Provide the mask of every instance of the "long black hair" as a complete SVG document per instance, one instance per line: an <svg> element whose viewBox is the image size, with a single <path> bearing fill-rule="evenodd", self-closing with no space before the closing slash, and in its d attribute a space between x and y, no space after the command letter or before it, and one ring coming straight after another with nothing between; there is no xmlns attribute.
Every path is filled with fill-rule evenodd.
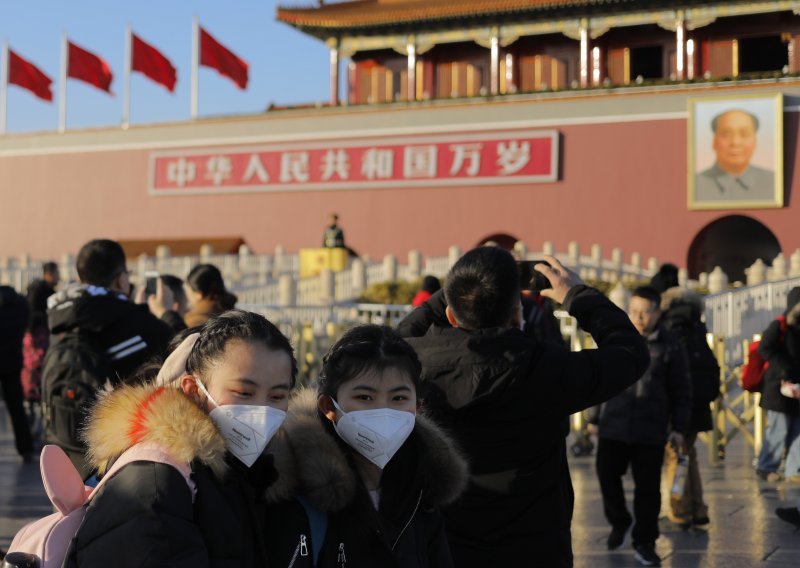
<svg viewBox="0 0 800 568"><path fill-rule="evenodd" d="M220 311L231 310L235 305L237 300L236 296L231 293L226 289L222 275L219 269L215 266L211 264L198 264L189 273L186 280L191 289L199 293L204 297L215 303L220 309Z"/></svg>
<svg viewBox="0 0 800 568"><path fill-rule="evenodd" d="M341 384L370 372L381 372L387 369L396 369L408 375L417 393L421 382L421 364L415 350L393 330L385 326L371 325L361 325L348 330L330 349L324 358L317 394L327 395L336 400ZM413 509L420 498L428 471L423 473L419 456L420 449L417 435L415 430L384 468L381 483L381 496L379 508L381 514L397 524L406 521L408 512ZM351 467L356 471L353 460L354 450L337 435L332 422L320 412L319 416L327 432L333 436L346 456ZM362 514L373 509L366 491L361 491L355 505Z"/></svg>

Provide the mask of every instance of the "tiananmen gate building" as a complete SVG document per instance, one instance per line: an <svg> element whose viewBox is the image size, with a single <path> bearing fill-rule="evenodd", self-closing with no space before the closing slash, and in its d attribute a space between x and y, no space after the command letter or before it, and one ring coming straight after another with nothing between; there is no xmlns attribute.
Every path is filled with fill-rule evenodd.
<svg viewBox="0 0 800 568"><path fill-rule="evenodd" d="M331 87L328 105L270 109L257 115L105 129L0 136L0 186L5 200L0 210L0 257L28 253L40 259L75 250L88 239L102 236L123 240L240 239L261 253L282 244L288 252L318 245L328 212L338 212L350 248L375 257L417 249L428 255L443 254L451 244L467 249L490 239L506 244L522 239L533 249L550 240L562 251L569 241L633 251L688 267L692 276L721 264L735 280L744 266L800 247L800 176L796 171L800 95L800 2L783 1L511 0L351 0L305 8L279 7L276 18L326 43L330 49Z"/></svg>

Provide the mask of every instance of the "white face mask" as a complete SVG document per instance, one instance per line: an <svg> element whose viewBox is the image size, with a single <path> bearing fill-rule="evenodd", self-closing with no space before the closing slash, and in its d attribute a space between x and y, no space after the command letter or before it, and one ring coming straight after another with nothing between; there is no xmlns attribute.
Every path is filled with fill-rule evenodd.
<svg viewBox="0 0 800 568"><path fill-rule="evenodd" d="M362 455L380 468L383 469L412 432L415 424L415 413L385 408L378 409L353 411L345 413L336 401L332 399L334 405L343 415L334 426L339 436L347 443Z"/></svg>
<svg viewBox="0 0 800 568"><path fill-rule="evenodd" d="M195 379L198 387L212 403L215 407L209 414L225 440L228 451L248 467L252 466L286 418L286 412L269 406L237 405L218 405L200 380Z"/></svg>

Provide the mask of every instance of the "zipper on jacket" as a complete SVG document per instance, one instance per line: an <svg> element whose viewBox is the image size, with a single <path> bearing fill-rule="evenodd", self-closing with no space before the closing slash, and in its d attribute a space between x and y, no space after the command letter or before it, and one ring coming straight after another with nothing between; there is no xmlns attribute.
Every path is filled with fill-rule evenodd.
<svg viewBox="0 0 800 568"><path fill-rule="evenodd" d="M339 564L339 568L345 568L346 562L346 557L344 547L344 543L340 541L339 548L337 558L337 563Z"/></svg>
<svg viewBox="0 0 800 568"><path fill-rule="evenodd" d="M421 501L423 493L420 491L417 503L410 517L405 525L398 535L391 548L393 552L397 544L404 533L408 528L412 522L415 515L419 508Z"/></svg>
<svg viewBox="0 0 800 568"><path fill-rule="evenodd" d="M291 559L287 568L293 568L297 560L298 556L308 556L307 539L306 535L302 534L300 536L300 541L296 547Z"/></svg>
<svg viewBox="0 0 800 568"><path fill-rule="evenodd" d="M287 568L293 568L297 559L300 549L300 545L298 544L289 563Z"/></svg>

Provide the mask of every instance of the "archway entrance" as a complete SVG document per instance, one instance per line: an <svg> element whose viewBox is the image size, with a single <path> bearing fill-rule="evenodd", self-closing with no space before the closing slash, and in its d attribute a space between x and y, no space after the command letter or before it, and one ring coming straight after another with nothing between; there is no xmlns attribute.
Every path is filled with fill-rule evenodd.
<svg viewBox="0 0 800 568"><path fill-rule="evenodd" d="M777 254L781 252L780 244L771 230L758 221L742 215L732 215L715 220L702 229L693 240L688 252L687 266L691 277L695 278L702 272L711 272L715 266L720 266L732 282L745 280L744 269L750 266L757 259L761 259L769 265Z"/></svg>
<svg viewBox="0 0 800 568"><path fill-rule="evenodd" d="M495 244L500 247L509 251L513 251L515 243L519 240L516 236L503 233L497 233L484 237L477 243L476 247L482 246L490 242Z"/></svg>

